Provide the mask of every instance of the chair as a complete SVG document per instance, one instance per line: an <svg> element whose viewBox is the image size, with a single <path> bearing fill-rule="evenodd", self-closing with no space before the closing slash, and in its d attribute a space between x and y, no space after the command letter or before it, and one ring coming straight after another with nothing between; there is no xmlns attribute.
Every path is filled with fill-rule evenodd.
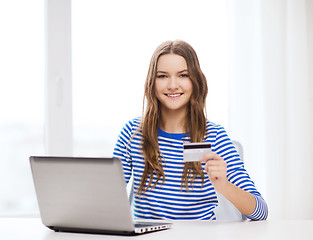
<svg viewBox="0 0 313 240"><path fill-rule="evenodd" d="M215 209L214 212L218 221L237 221L246 220L246 217L227 199L221 194L217 192L218 205ZM127 189L129 193L129 201L131 206L132 206L133 196L134 193L133 188L133 178L132 176L127 187L129 189ZM236 141L237 140L232 140L232 141L240 156L243 161L243 148L240 142Z"/></svg>
<svg viewBox="0 0 313 240"><path fill-rule="evenodd" d="M232 204L232 203L221 194L217 192L218 205L215 209L214 212L216 216L216 219L220 221L239 221L248 219ZM237 140L232 140L232 141L240 156L243 162L244 155L243 157L243 148L240 142L236 141Z"/></svg>

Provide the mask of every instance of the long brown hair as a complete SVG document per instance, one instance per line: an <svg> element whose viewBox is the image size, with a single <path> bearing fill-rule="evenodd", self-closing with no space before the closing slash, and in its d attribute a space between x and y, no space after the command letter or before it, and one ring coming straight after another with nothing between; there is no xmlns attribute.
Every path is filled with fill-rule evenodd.
<svg viewBox="0 0 313 240"><path fill-rule="evenodd" d="M145 166L138 192L144 194L147 189L151 186L154 173L156 174L157 180L152 187L153 188L161 178L164 183L165 177L162 165L162 158L158 142L158 131L160 124L160 104L155 94L155 82L157 75L157 64L160 56L167 54L176 54L182 56L186 61L190 79L192 80L193 89L189 104L188 111L185 122L185 131L190 133L190 142L201 142L203 141L206 129L205 102L208 90L207 86L207 82L205 77L201 70L197 55L193 48L187 43L181 40L167 41L160 45L155 51L151 59L149 68L145 84L145 93L146 107L141 125L142 135L142 148L145 161ZM197 162L195 163L185 163L181 182L186 188L188 191L188 183L193 184L194 180L200 175L203 184L204 176L201 164ZM149 180L147 185L148 178Z"/></svg>

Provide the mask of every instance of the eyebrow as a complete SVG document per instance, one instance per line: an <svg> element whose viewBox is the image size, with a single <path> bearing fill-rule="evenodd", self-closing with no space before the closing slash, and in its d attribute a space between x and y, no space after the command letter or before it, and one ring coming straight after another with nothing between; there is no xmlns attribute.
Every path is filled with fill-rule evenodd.
<svg viewBox="0 0 313 240"><path fill-rule="evenodd" d="M185 69L180 71L177 73L182 73L187 71L188 73L188 71L189 70ZM157 71L157 73L167 73L169 72L163 71Z"/></svg>

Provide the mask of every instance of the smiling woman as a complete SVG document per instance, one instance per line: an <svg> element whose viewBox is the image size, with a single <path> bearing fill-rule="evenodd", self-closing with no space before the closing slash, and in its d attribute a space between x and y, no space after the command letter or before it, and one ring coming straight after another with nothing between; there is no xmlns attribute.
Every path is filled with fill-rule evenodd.
<svg viewBox="0 0 313 240"><path fill-rule="evenodd" d="M129 121L120 132L113 155L122 161L125 179L127 184L132 176L134 180L133 191L136 194L133 202L134 216L138 218L151 219L212 220L216 219L214 211L218 203L216 193L220 193L236 206L239 211L247 217L254 220L263 220L267 218L267 205L253 183L245 169L243 162L223 127L206 119L204 108L207 94L207 86L206 79L201 70L196 53L188 43L180 40L166 42L157 47L151 59L145 84L145 96L147 103L143 116ZM184 143L200 143L203 142L212 146L212 152L204 154L201 158L188 162L184 162L183 147Z"/></svg>

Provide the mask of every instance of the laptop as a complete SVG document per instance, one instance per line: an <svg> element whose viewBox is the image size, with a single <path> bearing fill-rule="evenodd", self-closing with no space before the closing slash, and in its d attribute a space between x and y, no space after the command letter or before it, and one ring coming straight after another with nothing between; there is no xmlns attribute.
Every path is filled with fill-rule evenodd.
<svg viewBox="0 0 313 240"><path fill-rule="evenodd" d="M42 223L49 228L56 231L109 234L132 235L167 229L171 227L171 223L164 223L159 221L145 222L134 222L132 217L131 208L129 203L121 161L116 158L93 158L71 157L62 157L30 156L30 162Z"/></svg>

